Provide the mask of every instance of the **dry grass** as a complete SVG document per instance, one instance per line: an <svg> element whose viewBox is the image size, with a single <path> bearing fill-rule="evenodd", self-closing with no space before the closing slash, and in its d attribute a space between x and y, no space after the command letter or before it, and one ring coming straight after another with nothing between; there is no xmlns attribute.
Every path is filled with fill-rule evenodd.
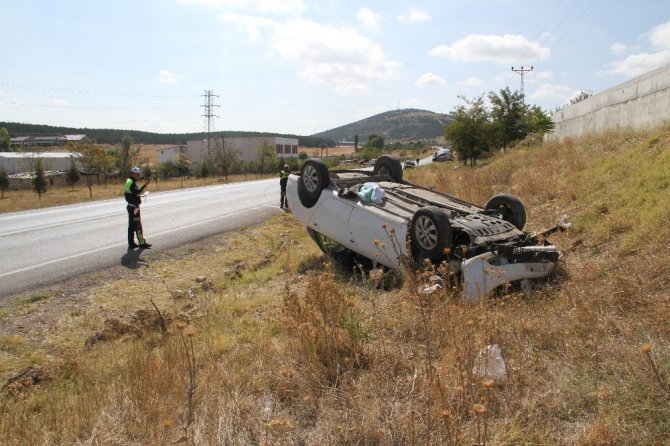
<svg viewBox="0 0 670 446"><path fill-rule="evenodd" d="M0 344L6 377L31 361L41 367L46 379L35 385L16 385L2 391L0 425L4 444L170 444L183 438L187 444L366 444L497 445L520 444L613 445L666 444L670 434L670 358L669 299L670 255L657 240L668 240L670 213L667 179L670 129L648 134L615 134L511 151L474 170L443 163L406 172L415 181L481 204L497 191L515 192L528 205L530 230L551 226L565 213L575 224L574 230L551 237L564 253L559 272L528 299L512 290L476 303L463 302L453 287L428 295L417 292L427 279L408 275L403 288L384 292L357 277L332 270L291 215L281 215L242 234L214 237L197 249L152 257L144 267L89 280L90 284L72 292L66 285L25 296L2 314L3 335ZM164 336L156 325L107 339L83 349L83 340L114 317L134 327L128 313L151 309L150 296L167 316L169 332ZM477 376L472 370L479 350L494 343L500 346L508 366L508 381L500 384ZM189 369L174 322L183 320L193 332L196 371L193 424L188 422ZM15 327L50 314L52 322L26 332ZM597 206L607 201L607 213Z"/></svg>

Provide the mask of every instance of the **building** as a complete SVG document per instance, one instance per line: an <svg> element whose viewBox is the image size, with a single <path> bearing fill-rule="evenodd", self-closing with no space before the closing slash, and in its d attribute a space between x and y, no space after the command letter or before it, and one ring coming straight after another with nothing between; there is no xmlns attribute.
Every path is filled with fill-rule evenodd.
<svg viewBox="0 0 670 446"><path fill-rule="evenodd" d="M80 142L87 136L83 134L70 135L54 134L16 134L10 138L10 146L17 148L42 147L63 146L70 142Z"/></svg>
<svg viewBox="0 0 670 446"><path fill-rule="evenodd" d="M0 163L7 173L9 175L26 172L31 172L35 170L36 162L38 158L42 158L42 165L45 171L67 171L70 167L71 163L70 158L81 156L77 153L65 152L0 152Z"/></svg>
<svg viewBox="0 0 670 446"><path fill-rule="evenodd" d="M298 138L268 136L266 137L220 137L211 139L209 148L212 159L219 148L226 152L235 154L237 161L247 162L258 161L258 149L265 146L271 149L277 158L298 158ZM188 140L186 146L176 146L162 149L158 149L158 163L169 161L176 162L180 154L184 154L191 161L193 168L197 168L208 155L207 139L200 140Z"/></svg>

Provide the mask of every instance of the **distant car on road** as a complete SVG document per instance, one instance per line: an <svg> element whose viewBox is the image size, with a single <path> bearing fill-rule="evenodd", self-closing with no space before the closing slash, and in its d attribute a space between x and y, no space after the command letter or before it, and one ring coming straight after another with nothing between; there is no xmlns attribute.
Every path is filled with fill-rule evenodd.
<svg viewBox="0 0 670 446"><path fill-rule="evenodd" d="M432 160L433 162L452 161L453 161L453 154L450 150L446 149L445 150L438 152L437 152L433 155Z"/></svg>
<svg viewBox="0 0 670 446"><path fill-rule="evenodd" d="M416 161L412 160L408 160L404 162L403 167L406 168L413 168L417 166Z"/></svg>

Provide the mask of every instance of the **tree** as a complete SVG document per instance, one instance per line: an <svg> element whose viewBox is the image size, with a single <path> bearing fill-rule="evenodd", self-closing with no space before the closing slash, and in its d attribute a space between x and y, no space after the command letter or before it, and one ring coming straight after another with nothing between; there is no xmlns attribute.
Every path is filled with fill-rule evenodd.
<svg viewBox="0 0 670 446"><path fill-rule="evenodd" d="M537 106L531 106L525 115L526 126L530 132L542 134L549 133L554 130L555 124L550 116Z"/></svg>
<svg viewBox="0 0 670 446"><path fill-rule="evenodd" d="M179 154L176 164L177 170L180 177L181 186L183 187L183 179L189 172L189 167L192 163L186 155L187 154L183 154Z"/></svg>
<svg viewBox="0 0 670 446"><path fill-rule="evenodd" d="M9 151L10 149L11 141L9 133L7 129L5 128L0 128L0 151Z"/></svg>
<svg viewBox="0 0 670 446"><path fill-rule="evenodd" d="M493 92L489 92L488 96L491 106L492 133L496 144L500 146L505 151L511 142L523 139L528 133L525 123L524 117L525 111L523 96L520 92L511 92L508 86L504 89L500 90L500 95L497 95Z"/></svg>
<svg viewBox="0 0 670 446"><path fill-rule="evenodd" d="M228 173L232 165L237 161L238 157L238 152L230 149L226 149L225 144L225 140L223 137L215 140L214 155L214 162L220 169L221 174L224 176L226 181L228 180Z"/></svg>
<svg viewBox="0 0 670 446"><path fill-rule="evenodd" d="M0 188L1 192L0 199L4 199L4 192L9 186L9 177L4 167L5 166L0 166Z"/></svg>
<svg viewBox="0 0 670 446"><path fill-rule="evenodd" d="M142 164L140 158L140 146L132 147L132 140L129 135L125 135L122 140L118 163L119 163L119 173L121 178L126 178L129 174L132 167L136 165Z"/></svg>
<svg viewBox="0 0 670 446"><path fill-rule="evenodd" d="M267 139L264 138L261 146L257 147L255 151L259 161L261 175L264 173L266 164L270 162L266 163L266 159L269 159L269 161L272 161L275 153L273 149L270 145Z"/></svg>
<svg viewBox="0 0 670 446"><path fill-rule="evenodd" d="M89 197L92 198L92 181L91 177L105 172L110 160L108 153L105 149L92 143L87 141L76 146L76 150L81 154L79 160L82 166L83 172L87 179L87 185L89 189Z"/></svg>
<svg viewBox="0 0 670 446"><path fill-rule="evenodd" d="M469 158L472 166L476 165L477 158L489 151L492 135L492 128L489 115L485 107L482 94L482 96L469 100L462 96L459 97L466 102L466 105L459 105L451 112L455 119L444 126L444 134L446 139L450 141L453 149L463 161L466 166Z"/></svg>
<svg viewBox="0 0 670 446"><path fill-rule="evenodd" d="M37 158L34 175L32 181L35 192L38 193L38 199L41 200L42 193L46 193L47 189L47 182L44 171L41 158Z"/></svg>
<svg viewBox="0 0 670 446"><path fill-rule="evenodd" d="M73 191L75 184L81 179L80 173L77 167L73 156L70 156L70 167L66 173L66 178L68 183L71 184Z"/></svg>
<svg viewBox="0 0 670 446"><path fill-rule="evenodd" d="M367 142L364 147L371 147L382 150L384 146L384 138L378 135L374 134L373 134L371 135L370 135Z"/></svg>

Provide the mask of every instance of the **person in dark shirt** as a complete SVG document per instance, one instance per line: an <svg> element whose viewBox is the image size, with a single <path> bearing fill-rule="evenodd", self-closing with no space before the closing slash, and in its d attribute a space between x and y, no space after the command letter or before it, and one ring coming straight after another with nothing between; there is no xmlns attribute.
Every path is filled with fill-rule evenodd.
<svg viewBox="0 0 670 446"><path fill-rule="evenodd" d="M280 194L281 192L280 199L280 208L288 209L288 203L286 195L286 190L289 172L289 166L285 163L283 170L280 171Z"/></svg>
<svg viewBox="0 0 670 446"><path fill-rule="evenodd" d="M141 171L139 167L132 167L130 177L126 180L124 190L125 199L127 203L128 221L128 249L140 248L147 249L153 246L147 242L144 237L142 228L140 211L141 195L151 179L147 178L142 186L138 187L137 182L140 178ZM135 243L135 234L139 243Z"/></svg>

